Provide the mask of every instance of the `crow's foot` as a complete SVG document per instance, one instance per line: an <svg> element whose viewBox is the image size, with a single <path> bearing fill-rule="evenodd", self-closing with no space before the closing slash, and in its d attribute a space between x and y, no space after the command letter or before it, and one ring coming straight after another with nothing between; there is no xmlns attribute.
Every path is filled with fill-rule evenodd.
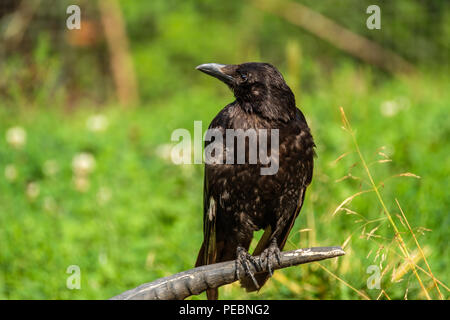
<svg viewBox="0 0 450 320"><path fill-rule="evenodd" d="M258 288L259 290L259 285L256 280L254 274L250 268L250 264L252 264L258 272L260 270L260 266L257 262L255 258L249 254L247 250L246 250L242 247L239 246L236 251L237 255L236 264L236 268L237 278L241 280L240 273L240 267L244 268L245 275L251 278L257 289Z"/></svg>
<svg viewBox="0 0 450 320"><path fill-rule="evenodd" d="M274 238L269 246L261 253L260 258L260 268L261 270L265 264L266 268L272 277L273 274L273 267L275 262L275 258L277 260L278 264L281 264L281 252L277 244L277 242L275 238Z"/></svg>

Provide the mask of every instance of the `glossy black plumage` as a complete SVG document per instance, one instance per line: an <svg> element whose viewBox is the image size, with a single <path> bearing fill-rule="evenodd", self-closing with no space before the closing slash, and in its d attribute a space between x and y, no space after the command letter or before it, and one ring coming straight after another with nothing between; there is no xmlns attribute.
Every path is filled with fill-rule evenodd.
<svg viewBox="0 0 450 320"><path fill-rule="evenodd" d="M248 250L254 231L265 228L265 232L252 255L270 252L271 244L282 250L285 244L290 231L301 208L307 187L311 182L313 171L314 143L309 128L301 111L296 108L294 95L277 69L270 64L262 63L246 63L239 65L204 64L196 68L219 79L226 83L234 93L236 100L221 110L211 123L209 128L220 130L226 142L226 129L267 129L269 138L272 129L279 129L278 170L274 175L261 175L261 167L268 167L259 162L255 164L246 163L242 164L205 164L204 185L204 240L197 259L196 266L231 260L238 258L238 246ZM259 287L248 275L241 281L241 285L249 291L255 291L264 284L270 275L266 272L254 275ZM218 299L217 289L210 289L207 293L209 299ZM210 144L206 141L205 148ZM249 148L246 152L248 158Z"/></svg>

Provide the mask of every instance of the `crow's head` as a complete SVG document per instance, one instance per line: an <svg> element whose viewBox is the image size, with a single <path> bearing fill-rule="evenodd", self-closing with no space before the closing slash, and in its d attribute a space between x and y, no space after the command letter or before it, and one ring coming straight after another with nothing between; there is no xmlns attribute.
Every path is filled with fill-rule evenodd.
<svg viewBox="0 0 450 320"><path fill-rule="evenodd" d="M293 93L285 82L283 77L279 71L273 66L267 63L261 63L251 62L237 65L226 65L213 63L203 64L195 68L201 71L217 78L225 83L230 87L239 103L247 112L256 112L267 118L288 120L295 116L295 99Z"/></svg>

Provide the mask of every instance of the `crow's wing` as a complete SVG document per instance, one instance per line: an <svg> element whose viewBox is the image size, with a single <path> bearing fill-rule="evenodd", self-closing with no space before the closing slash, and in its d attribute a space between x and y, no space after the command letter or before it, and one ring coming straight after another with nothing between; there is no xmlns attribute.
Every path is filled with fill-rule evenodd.
<svg viewBox="0 0 450 320"><path fill-rule="evenodd" d="M213 197L209 193L208 183L208 179L207 175L209 170L205 169L204 188L204 207L203 224L203 228L204 240L200 251L197 259L196 266L205 265L215 263L217 255L216 246L216 220L217 206L216 202Z"/></svg>
<svg viewBox="0 0 450 320"><path fill-rule="evenodd" d="M218 254L217 249L216 229L217 213L217 203L210 191L210 181L211 169L206 163L204 173L203 204L203 229L204 239L196 261L196 267L216 263ZM209 300L218 300L218 289L207 289L207 296Z"/></svg>

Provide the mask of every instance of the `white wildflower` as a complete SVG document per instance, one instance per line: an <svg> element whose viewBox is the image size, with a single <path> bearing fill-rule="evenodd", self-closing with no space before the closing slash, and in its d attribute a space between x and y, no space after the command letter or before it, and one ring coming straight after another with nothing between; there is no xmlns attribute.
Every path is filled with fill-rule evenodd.
<svg viewBox="0 0 450 320"><path fill-rule="evenodd" d="M92 116L87 119L86 123L87 129L93 132L101 132L106 130L108 126L108 120L105 116L101 114L97 114Z"/></svg>
<svg viewBox="0 0 450 320"><path fill-rule="evenodd" d="M384 101L380 106L380 110L383 116L387 117L391 117L396 115L400 110L400 106L399 105L396 101L392 100L388 100L390 101Z"/></svg>
<svg viewBox="0 0 450 320"><path fill-rule="evenodd" d="M32 200L36 199L39 196L40 192L40 188L37 182L31 182L27 184L26 190L26 194L29 199Z"/></svg>
<svg viewBox="0 0 450 320"><path fill-rule="evenodd" d="M173 164L184 164L185 158L192 159L193 153L193 144L191 141L191 145L190 148L180 150L179 148L175 148L176 145L170 144L163 144L158 146L155 151L158 156L164 160ZM185 154L185 152L189 152L189 154Z"/></svg>
<svg viewBox="0 0 450 320"><path fill-rule="evenodd" d="M21 148L25 145L27 136L25 129L19 126L17 126L11 128L7 130L6 135L6 140L8 144L17 149Z"/></svg>
<svg viewBox="0 0 450 320"><path fill-rule="evenodd" d="M18 176L18 171L15 165L13 164L8 164L5 168L4 172L5 176L5 177L8 181L12 182L16 180Z"/></svg>
<svg viewBox="0 0 450 320"><path fill-rule="evenodd" d="M167 161L171 161L171 153L173 146L172 144L164 144L157 146L155 151L158 156L163 159Z"/></svg>
<svg viewBox="0 0 450 320"><path fill-rule="evenodd" d="M83 152L76 155L73 159L72 164L72 168L75 175L81 177L81 176L85 176L92 172L94 170L96 163L94 156L92 154Z"/></svg>
<svg viewBox="0 0 450 320"><path fill-rule="evenodd" d="M397 97L393 100L384 101L380 106L380 110L383 116L390 117L394 116L401 111L409 108L411 103L409 99L406 97L399 96L401 97Z"/></svg>

